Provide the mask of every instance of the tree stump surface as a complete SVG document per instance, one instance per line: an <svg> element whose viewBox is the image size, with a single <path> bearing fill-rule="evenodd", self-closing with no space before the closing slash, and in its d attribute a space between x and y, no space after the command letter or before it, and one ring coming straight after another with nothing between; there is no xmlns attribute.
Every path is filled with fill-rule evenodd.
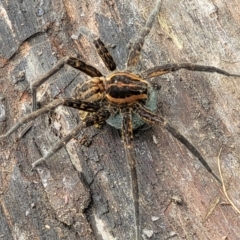
<svg viewBox="0 0 240 240"><path fill-rule="evenodd" d="M54 111L35 120L34 125L21 139L17 140L18 132L0 142L0 239L133 239L134 228L133 221L133 209L130 191L130 180L120 135L116 129L106 126L101 129L89 128L68 144L49 160L38 167L36 171L31 171L31 164L46 153L48 149L68 132L79 122L78 111L64 107L59 107ZM31 111L31 84L43 74L53 67L58 60L67 55L80 58L99 69L104 75L109 73L97 54L92 43L85 37L76 38L80 27L85 26L101 38L108 48L117 64L118 69L124 69L129 49L134 39L144 25L147 17L156 1L127 1L123 0L99 1L78 1L74 0L62 1L27 1L1 0L0 5L0 134L4 133L23 116ZM166 131L157 126L140 130L134 135L140 193L140 220L143 239L208 239L215 240L224 239L233 240L240 238L240 224L239 215L228 202L219 183L215 180L189 151ZM150 80L158 87L158 114L162 115L186 137L200 151L215 173L219 176L218 163L218 155L221 148L220 165L229 196L239 209L240 152L239 123L240 115L240 79L211 73L180 71ZM160 14L144 44L138 69L142 70L169 62L188 62L219 67L232 73L240 73L240 9L237 1L218 0L212 1L163 1ZM76 84L88 78L85 74L65 66L38 89L38 100L45 101L55 98L70 96ZM82 146L79 141L83 135L91 142L89 147Z"/></svg>

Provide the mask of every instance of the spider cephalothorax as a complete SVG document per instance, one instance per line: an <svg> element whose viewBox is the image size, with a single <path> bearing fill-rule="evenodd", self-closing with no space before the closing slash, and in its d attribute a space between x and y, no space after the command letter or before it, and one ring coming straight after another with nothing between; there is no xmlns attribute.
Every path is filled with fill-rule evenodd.
<svg viewBox="0 0 240 240"><path fill-rule="evenodd" d="M157 98L155 89L145 80L139 76L135 74L128 72L116 72L106 77L106 82L105 80L106 88L106 97L109 103L123 110L126 107L133 107L137 103L141 104L148 109L154 112L157 110ZM121 114L115 114L110 117L107 121L108 124L118 129L122 129L122 118ZM145 123L137 114L133 112L132 115L132 126L134 130L138 128Z"/></svg>
<svg viewBox="0 0 240 240"><path fill-rule="evenodd" d="M216 72L227 76L240 77L240 75L235 74L231 74L221 69L209 66L198 65L190 63L172 63L154 67L139 73L135 73L134 70L139 60L140 55L144 40L152 28L155 19L159 12L161 1L158 0L155 7L149 16L145 25L132 47L129 53L126 65L126 70L122 71L116 70L116 64L101 40L91 32L85 28L81 28L80 32L91 39L97 51L108 69L111 73L105 76L93 66L87 64L78 58L70 57L64 57L48 72L35 81L32 87L32 113L19 120L13 127L8 130L6 134L0 136L0 139L7 137L25 123L32 121L39 116L52 110L61 105L71 107L89 113L83 119L75 128L52 147L43 157L32 164L33 168L50 157L66 144L84 128L96 125L101 125L107 123L114 127L122 130L122 136L127 159L130 171L132 184L132 195L134 204L135 216L135 239L140 240L139 204L138 199L139 199L135 158L134 157L132 143L133 134L133 129L138 128L145 123L156 124L164 128L187 147L192 154L196 156L217 181L221 183L219 179L213 172L198 150L181 134L172 126L162 116L158 116L155 112L157 108L156 92L148 81L149 78L155 77L182 69L194 71ZM64 66L65 63L91 77L82 83L77 85L71 98L57 99L37 110L36 90L42 84L51 76Z"/></svg>
<svg viewBox="0 0 240 240"><path fill-rule="evenodd" d="M110 105L118 107L123 107L130 106L136 102L141 102L145 103L149 97L149 90L150 86L148 82L144 80L140 77L132 73L124 72L115 72L105 77L96 77L76 86L73 93L73 97L76 99L81 99L81 100L90 102L107 101Z"/></svg>
<svg viewBox="0 0 240 240"><path fill-rule="evenodd" d="M77 85L73 92L73 98L81 100L88 102L95 103L100 106L107 105L112 109L112 115L105 121L110 125L118 129L122 129L122 116L120 112L127 107L132 107L137 103L141 104L148 109L154 112L157 110L157 99L156 92L149 82L145 80L140 76L130 72L115 71L107 76L95 77L88 80L83 83ZM138 128L145 123L136 113L132 112L132 126L134 130Z"/></svg>
<svg viewBox="0 0 240 240"><path fill-rule="evenodd" d="M106 77L104 83L105 83L106 97L109 102L114 105L121 107L130 106L139 101L146 102L148 98L149 90L149 83L138 76L132 73L124 72L116 72Z"/></svg>

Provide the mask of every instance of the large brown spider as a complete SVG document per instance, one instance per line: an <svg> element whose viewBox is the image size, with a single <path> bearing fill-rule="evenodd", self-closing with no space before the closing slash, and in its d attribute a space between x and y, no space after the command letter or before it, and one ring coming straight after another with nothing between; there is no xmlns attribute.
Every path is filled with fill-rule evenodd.
<svg viewBox="0 0 240 240"><path fill-rule="evenodd" d="M32 164L33 168L49 158L64 146L84 128L95 125L101 125L107 123L114 127L122 130L122 135L126 157L130 170L132 185L132 195L134 204L135 218L135 239L140 240L139 207L139 198L135 158L134 158L132 142L133 136L133 130L143 125L144 123L157 124L164 128L187 147L193 155L195 155L204 166L220 184L221 182L213 172L198 150L180 133L161 116L155 115L156 107L156 93L147 79L183 69L194 71L214 72L228 76L240 77L240 75L232 74L218 68L209 66L197 65L190 63L174 63L157 66L141 72L136 72L135 67L138 63L141 51L145 38L149 33L158 14L160 9L161 0L158 0L155 7L150 14L144 27L135 42L132 46L127 60L126 67L123 71L116 70L116 64L101 40L83 27L80 31L94 41L93 42L99 55L111 73L104 77L101 72L94 67L89 65L77 58L71 57L65 57L58 62L52 69L34 83L32 87L32 106L33 112L20 119L17 123L4 134L0 136L0 139L7 137L15 131L21 126L50 111L61 105L78 109L89 113L85 119L68 134L64 137L51 148L46 155ZM83 72L91 77L83 83L77 85L71 98L56 99L47 105L37 110L36 92L38 87L46 81L51 76L64 66L65 63Z"/></svg>

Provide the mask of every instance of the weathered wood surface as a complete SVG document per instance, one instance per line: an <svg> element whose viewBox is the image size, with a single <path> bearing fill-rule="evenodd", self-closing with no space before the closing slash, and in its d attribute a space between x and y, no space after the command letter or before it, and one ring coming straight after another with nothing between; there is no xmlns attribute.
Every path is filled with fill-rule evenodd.
<svg viewBox="0 0 240 240"><path fill-rule="evenodd" d="M39 167L37 171L31 172L30 164L47 151L61 136L65 134L79 121L77 111L61 107L54 112L37 119L33 128L20 140L16 141L17 133L0 143L0 239L132 239L133 230L132 203L129 179L123 148L118 132L107 125L102 129L89 129L83 134L93 140L88 148L80 145L76 139L72 141L49 161ZM84 25L100 36L107 45L119 68L123 70L129 48L128 42L135 37L143 25L155 1L91 1L78 1L74 0L62 1L29 1L0 0L0 75L1 79L0 92L0 132L4 133L23 115L29 111L31 101L30 84L48 70L64 55L78 56L100 69L106 74L107 70L97 55L92 44L85 38L75 39L79 28ZM240 239L240 225L239 216L227 202L220 186L195 158L175 139L156 125L135 135L136 154L139 174L141 227L145 239ZM221 159L223 174L230 196L239 208L239 178L240 140L239 135L240 119L240 80L215 74L180 71L154 80L161 87L159 91L159 113L163 115L199 149L214 171L218 175L217 158L220 148L223 148ZM240 10L238 1L219 0L163 1L162 8L159 18L146 41L141 57L141 69L169 62L190 62L217 66L231 72L240 73ZM66 66L49 80L50 84L39 89L39 96L44 93L47 98L69 96L74 86L88 77ZM212 204L220 196L220 202L207 219L203 221ZM176 197L182 199L182 205L173 202Z"/></svg>

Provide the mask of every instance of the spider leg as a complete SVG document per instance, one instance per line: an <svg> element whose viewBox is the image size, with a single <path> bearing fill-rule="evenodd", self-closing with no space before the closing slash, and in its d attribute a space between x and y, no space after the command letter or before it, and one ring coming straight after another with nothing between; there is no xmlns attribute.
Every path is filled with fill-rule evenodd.
<svg viewBox="0 0 240 240"><path fill-rule="evenodd" d="M103 61L105 65L110 71L114 71L116 68L116 64L113 59L108 50L105 46L103 42L93 33L87 28L85 27L81 27L79 31L79 34L82 34L88 37L93 43L99 55Z"/></svg>
<svg viewBox="0 0 240 240"><path fill-rule="evenodd" d="M36 92L38 87L42 84L50 77L58 71L66 64L83 72L91 77L100 77L103 75L97 69L90 65L88 65L79 59L78 58L70 57L65 57L60 60L57 63L52 69L42 76L37 80L33 83L32 88L32 111L34 111L37 109L36 102Z"/></svg>
<svg viewBox="0 0 240 240"><path fill-rule="evenodd" d="M139 60L140 54L146 37L149 33L152 27L156 17L159 13L161 4L161 0L157 0L157 2L154 9L152 11L148 18L144 27L140 32L140 33L132 47L129 53L127 63L127 69L132 68L136 66Z"/></svg>
<svg viewBox="0 0 240 240"><path fill-rule="evenodd" d="M97 111L99 109L99 105L93 103L85 102L82 101L69 98L65 98L63 99L57 99L40 109L27 115L22 118L4 134L0 136L0 140L10 135L15 131L21 126L25 123L29 122L29 121L33 120L39 116L53 110L57 107L61 105L66 106L72 107L77 109L86 111L93 112Z"/></svg>
<svg viewBox="0 0 240 240"><path fill-rule="evenodd" d="M157 66L149 69L141 73L141 76L146 79L146 78L150 78L155 77L182 69L184 69L192 71L213 72L215 72L223 75L236 77L240 77L240 75L239 74L235 74L229 73L219 68L214 67L212 66L208 66L200 65L189 63L170 63L161 66Z"/></svg>
<svg viewBox="0 0 240 240"><path fill-rule="evenodd" d="M123 115L122 135L123 139L125 152L128 165L130 172L131 185L132 189L132 193L134 209L135 227L136 229L135 234L135 238L136 240L140 240L139 211L139 194L138 183L136 167L136 161L134 157L133 149L132 144L133 135L132 122L132 114L130 109L128 109L123 113Z"/></svg>
<svg viewBox="0 0 240 240"><path fill-rule="evenodd" d="M32 169L34 168L42 162L48 159L53 155L61 148L67 144L72 138L78 135L81 130L87 127L91 126L95 124L103 124L110 115L109 111L105 109L101 109L96 113L87 118L87 119L79 124L68 134L53 146L47 153L47 154L33 163L32 164Z"/></svg>
<svg viewBox="0 0 240 240"><path fill-rule="evenodd" d="M148 123L153 124L157 124L161 126L161 127L165 129L174 137L186 146L186 147L193 155L199 159L199 160L207 170L210 174L211 173L214 178L222 185L222 183L220 179L214 174L212 170L199 151L195 148L193 144L188 140L165 119L164 118L153 113L145 108L140 104L137 104L135 110L134 110L142 119Z"/></svg>

